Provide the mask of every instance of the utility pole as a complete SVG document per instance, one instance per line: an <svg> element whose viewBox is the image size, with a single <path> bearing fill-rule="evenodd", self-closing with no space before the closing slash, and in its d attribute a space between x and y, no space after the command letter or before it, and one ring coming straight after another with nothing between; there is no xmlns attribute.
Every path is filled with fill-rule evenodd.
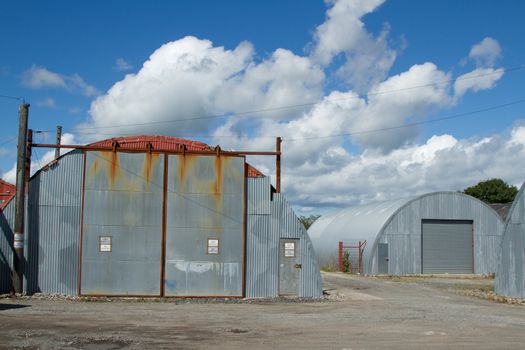
<svg viewBox="0 0 525 350"><path fill-rule="evenodd" d="M28 116L29 104L24 102L20 105L19 114L19 127L18 142L17 159L16 182L15 218L14 233L14 252L12 281L14 293L23 293L24 255L24 228L26 176L27 170L26 166L27 148L28 120Z"/></svg>
<svg viewBox="0 0 525 350"><path fill-rule="evenodd" d="M56 142L57 146L61 144L61 140L62 126L57 126L56 131ZM55 149L55 160L59 158L60 156L60 148L58 147L56 148Z"/></svg>
<svg viewBox="0 0 525 350"><path fill-rule="evenodd" d="M276 159L276 192L279 193L281 192L281 148L282 138L277 136L276 141L276 154L277 152Z"/></svg>

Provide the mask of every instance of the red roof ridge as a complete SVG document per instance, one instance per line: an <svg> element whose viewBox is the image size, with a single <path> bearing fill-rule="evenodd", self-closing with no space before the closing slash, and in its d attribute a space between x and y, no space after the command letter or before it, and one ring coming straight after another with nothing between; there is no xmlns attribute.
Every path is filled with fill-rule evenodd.
<svg viewBox="0 0 525 350"><path fill-rule="evenodd" d="M134 136L127 136L115 137L94 142L89 144L89 146L111 146L113 142L117 142L120 149L146 148L148 144L152 144L153 148L171 150L178 148L181 145L185 145L188 150L211 150L215 148L202 142L182 138L173 136L159 135L138 135ZM247 164L248 170L247 177L264 177L264 174L249 164Z"/></svg>

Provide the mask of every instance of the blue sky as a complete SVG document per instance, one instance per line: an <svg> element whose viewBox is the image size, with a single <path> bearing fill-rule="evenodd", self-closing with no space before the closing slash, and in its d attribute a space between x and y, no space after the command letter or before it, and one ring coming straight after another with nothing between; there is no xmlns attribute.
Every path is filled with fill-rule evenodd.
<svg viewBox="0 0 525 350"><path fill-rule="evenodd" d="M0 94L24 97L30 104L30 128L51 131L60 123L77 143L117 134L165 133L180 136L211 135L203 141L240 149L270 149L279 132L285 139L284 189L300 212L318 212L327 207L359 203L434 190L457 190L494 175L519 185L525 178L520 172L512 169L522 152L508 149L520 139L520 126L525 118L525 103L462 118L361 137L342 137L285 143L287 139L370 130L453 115L524 99L525 68L498 74L499 70L525 66L524 22L525 3L520 1L327 1L296 1L154 1L91 1L82 3L66 1L24 1L3 3L0 18ZM0 176L8 179L15 159L18 101L0 98ZM223 113L233 117L197 123L184 122L148 128L110 129L106 126L168 120ZM416 89L404 94L389 93L377 103L362 96L375 91L401 90L448 80L443 89ZM300 104L306 102L317 103L283 113L256 113L246 118L235 118L237 112ZM181 57L199 57L201 66L192 66L192 70L202 69L202 62L214 62L193 76L179 66ZM456 170L467 175L448 179L450 161L479 153ZM482 75L462 81L478 83L458 92L454 81L463 74ZM271 175L273 171L271 160L252 158L252 162ZM90 135L73 130L81 124L99 133ZM126 91L120 95L112 88L117 83ZM50 141L54 138L52 131L38 139ZM482 47L480 56L472 53L476 44ZM151 70L141 69L149 59ZM135 74L135 79L123 80L127 74ZM352 102L340 105L329 100ZM490 164L496 156L502 163ZM218 88L202 88L207 83ZM42 149L37 156L46 159ZM183 40L190 35L196 40ZM155 73L167 69L167 74Z"/></svg>

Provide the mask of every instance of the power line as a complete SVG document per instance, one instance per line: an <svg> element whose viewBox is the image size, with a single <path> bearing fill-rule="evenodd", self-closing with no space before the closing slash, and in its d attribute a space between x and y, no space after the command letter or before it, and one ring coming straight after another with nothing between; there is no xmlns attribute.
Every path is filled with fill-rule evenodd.
<svg viewBox="0 0 525 350"><path fill-rule="evenodd" d="M518 99L520 100L511 101L507 103L492 106L472 111L452 115L444 117L415 122L389 127L342 133L318 136L290 138L283 138L283 141L291 142L305 140L320 139L337 137L358 135L392 130L411 127L419 125L428 124L446 120L456 119L476 114L507 107L525 102L525 99ZM200 137L205 138L217 138L248 137L250 140L255 139L262 139L271 138L273 139L277 136L270 136L266 135L250 137L251 136L225 135L192 135L194 136L186 135L182 138L196 138ZM80 134L109 135L114 137L114 133L110 134L98 133L97 132L87 133L80 132ZM44 132L46 131L35 131L35 133Z"/></svg>
<svg viewBox="0 0 525 350"><path fill-rule="evenodd" d="M11 99L16 100L23 101L25 100L21 97L6 95L0 94L0 98Z"/></svg>
<svg viewBox="0 0 525 350"><path fill-rule="evenodd" d="M13 136L13 137L7 139L0 143L0 146L4 145L13 141L17 138L17 136Z"/></svg>
<svg viewBox="0 0 525 350"><path fill-rule="evenodd" d="M489 73L480 74L452 79L445 80L437 82L397 89L372 92L362 96L358 95L354 95L342 98L326 99L320 101L310 102L300 104L290 105L253 110L234 113L228 113L215 115L199 116L173 120L157 121L153 121L141 123L123 124L100 126L87 127L64 129L64 131L78 132L80 130L92 130L105 129L122 128L140 126L148 126L168 124L183 122L231 117L238 117L247 115L287 110L316 105L320 103L329 103L362 98L406 91L453 82L465 80L469 80L494 75L501 74L503 69L504 72L511 72L525 69L525 64L507 69L502 68L501 68ZM48 131L52 130L44 130Z"/></svg>
<svg viewBox="0 0 525 350"><path fill-rule="evenodd" d="M320 136L316 136L297 138L287 139L283 139L283 141L294 141L329 138L344 136L349 136L386 131L410 127L437 122L445 120L455 119L476 114L498 109L518 104L525 102L525 99L520 99L503 104L492 106L485 108L473 111L466 112L444 117L426 120L425 121L415 122L389 127L374 129L359 131L345 133L335 134Z"/></svg>

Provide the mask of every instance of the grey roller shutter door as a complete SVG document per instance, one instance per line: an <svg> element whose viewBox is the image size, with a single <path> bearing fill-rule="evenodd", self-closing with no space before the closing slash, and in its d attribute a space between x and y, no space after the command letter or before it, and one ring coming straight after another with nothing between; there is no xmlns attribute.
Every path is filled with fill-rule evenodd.
<svg viewBox="0 0 525 350"><path fill-rule="evenodd" d="M473 225L472 221L462 220L422 220L422 273L428 274L437 273L465 274L473 273L472 253L473 231Z"/></svg>

